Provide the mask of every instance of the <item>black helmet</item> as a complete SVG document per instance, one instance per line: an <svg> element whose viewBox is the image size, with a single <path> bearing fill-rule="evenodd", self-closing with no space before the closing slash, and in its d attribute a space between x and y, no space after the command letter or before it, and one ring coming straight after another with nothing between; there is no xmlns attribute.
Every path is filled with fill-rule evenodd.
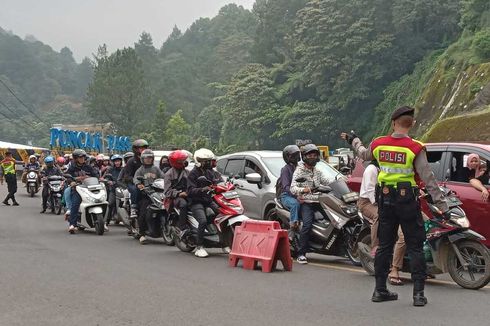
<svg viewBox="0 0 490 326"><path fill-rule="evenodd" d="M142 148L148 148L149 145L147 141L143 139L136 139L132 144L132 149L134 153L139 154L139 151L138 153L137 149Z"/></svg>
<svg viewBox="0 0 490 326"><path fill-rule="evenodd" d="M87 157L87 153L82 149L75 149L72 153L72 157L75 159L79 157Z"/></svg>
<svg viewBox="0 0 490 326"><path fill-rule="evenodd" d="M144 166L145 164L144 159L150 157L152 158L152 162L151 165L153 165L154 158L154 154L152 150L150 149L145 149L141 154L141 161Z"/></svg>
<svg viewBox="0 0 490 326"><path fill-rule="evenodd" d="M303 162L310 166L315 166L320 160L320 152L317 146L313 144L308 144L303 147L303 153L302 151L303 158ZM312 153L316 153L318 156L318 158L314 159L307 159L306 156Z"/></svg>
<svg viewBox="0 0 490 326"><path fill-rule="evenodd" d="M283 158L286 164L293 163L293 164L297 164L300 159L300 150L298 146L296 145L287 145L283 150Z"/></svg>

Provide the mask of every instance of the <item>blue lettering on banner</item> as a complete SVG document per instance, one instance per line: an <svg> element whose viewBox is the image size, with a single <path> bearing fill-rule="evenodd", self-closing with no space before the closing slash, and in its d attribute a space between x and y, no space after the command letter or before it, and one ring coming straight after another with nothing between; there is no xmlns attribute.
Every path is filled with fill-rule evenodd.
<svg viewBox="0 0 490 326"><path fill-rule="evenodd" d="M94 133L66 130L55 128L50 128L50 147L58 147L62 149L73 149L78 148L92 151L103 152L103 141L107 142L106 151L131 151L131 142L130 138L125 136L109 135L104 140L99 132Z"/></svg>

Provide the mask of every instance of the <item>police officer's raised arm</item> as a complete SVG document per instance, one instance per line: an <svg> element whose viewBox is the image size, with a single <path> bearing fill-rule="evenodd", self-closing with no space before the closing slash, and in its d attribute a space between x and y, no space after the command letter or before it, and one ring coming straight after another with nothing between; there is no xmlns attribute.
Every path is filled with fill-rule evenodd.
<svg viewBox="0 0 490 326"><path fill-rule="evenodd" d="M365 161L370 161L374 159L372 154L371 145L367 148L363 145L361 140L359 138L355 133L351 131L350 133L343 133L341 134L341 138L347 141L352 147L356 153L358 157Z"/></svg>

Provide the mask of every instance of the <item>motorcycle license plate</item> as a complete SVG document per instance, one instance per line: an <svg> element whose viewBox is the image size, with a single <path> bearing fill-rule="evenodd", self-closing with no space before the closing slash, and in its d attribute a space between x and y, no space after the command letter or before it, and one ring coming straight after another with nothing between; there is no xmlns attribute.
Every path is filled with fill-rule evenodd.
<svg viewBox="0 0 490 326"><path fill-rule="evenodd" d="M235 191L228 191L223 193L223 197L228 200L233 199L239 198L241 196Z"/></svg>

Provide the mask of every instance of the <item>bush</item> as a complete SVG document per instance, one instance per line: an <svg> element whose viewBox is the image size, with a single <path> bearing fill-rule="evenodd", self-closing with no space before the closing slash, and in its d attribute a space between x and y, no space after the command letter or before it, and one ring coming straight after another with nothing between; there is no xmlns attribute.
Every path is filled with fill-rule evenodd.
<svg viewBox="0 0 490 326"><path fill-rule="evenodd" d="M489 60L490 58L490 29L486 29L476 33L474 38L473 45L475 53L481 60Z"/></svg>

